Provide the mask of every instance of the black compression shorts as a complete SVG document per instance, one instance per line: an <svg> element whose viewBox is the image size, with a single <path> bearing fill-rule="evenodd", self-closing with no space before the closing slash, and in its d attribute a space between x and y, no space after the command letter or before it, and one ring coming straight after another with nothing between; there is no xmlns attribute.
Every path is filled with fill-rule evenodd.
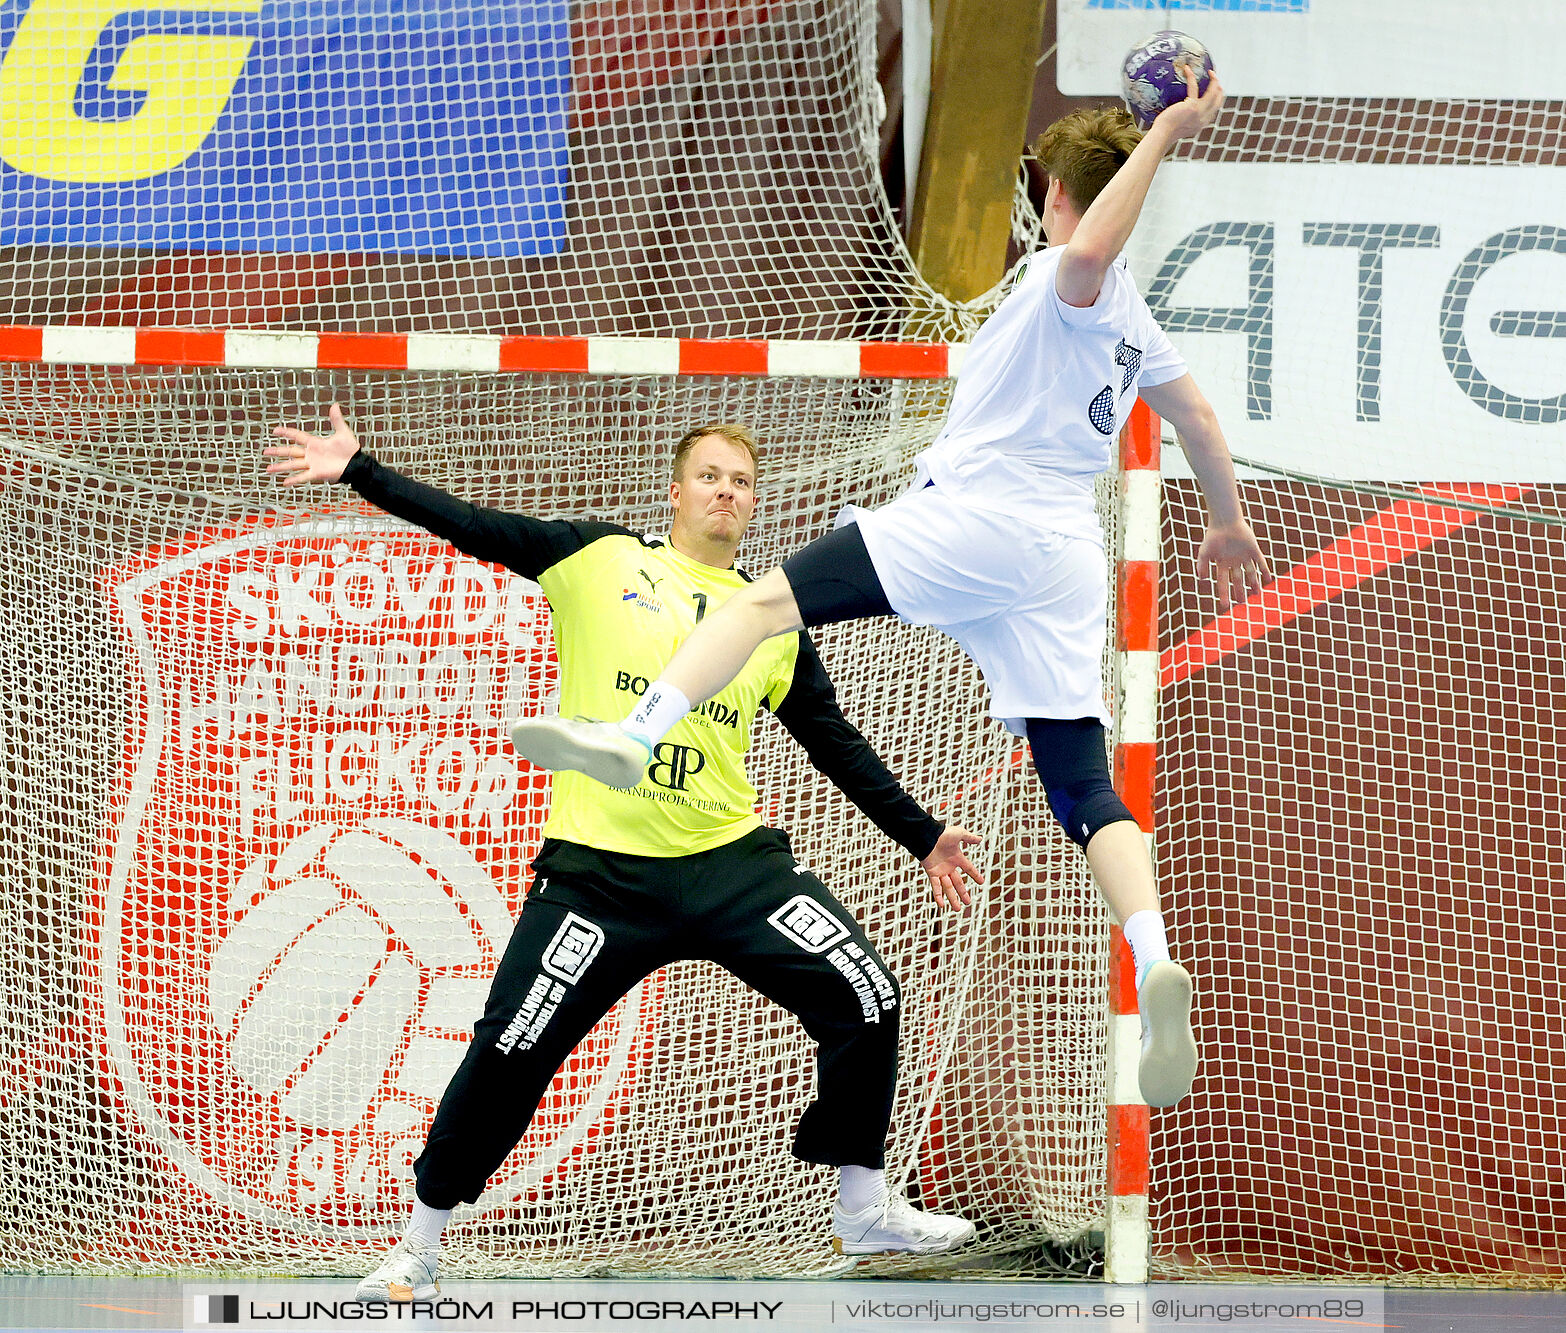
<svg viewBox="0 0 1566 1333"><path fill-rule="evenodd" d="M857 524L847 524L807 544L784 562L782 569L792 589L805 628L848 620L897 614L890 606Z"/></svg>

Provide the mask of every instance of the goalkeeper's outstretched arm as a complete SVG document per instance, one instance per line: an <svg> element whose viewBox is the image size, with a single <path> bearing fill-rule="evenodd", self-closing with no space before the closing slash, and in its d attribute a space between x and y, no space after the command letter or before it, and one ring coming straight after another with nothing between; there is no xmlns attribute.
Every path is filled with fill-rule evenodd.
<svg viewBox="0 0 1566 1333"><path fill-rule="evenodd" d="M265 469L288 487L314 482L342 482L388 513L415 524L479 560L501 564L535 581L542 572L598 538L628 531L619 525L592 520L546 520L474 504L380 464L361 444L347 424L337 403L328 408L332 431L322 437L288 427L275 427L273 434L288 443L266 448L262 453L276 460Z"/></svg>

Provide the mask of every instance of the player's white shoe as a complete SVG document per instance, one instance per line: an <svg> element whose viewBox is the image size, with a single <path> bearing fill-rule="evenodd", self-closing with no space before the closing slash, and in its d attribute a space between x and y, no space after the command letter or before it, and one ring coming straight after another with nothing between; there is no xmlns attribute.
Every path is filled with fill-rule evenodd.
<svg viewBox="0 0 1566 1333"><path fill-rule="evenodd" d="M541 715L517 720L509 728L513 746L530 762L549 771L577 770L613 788L631 788L640 781L652 756L646 744L626 734L617 724L584 718L568 719L556 716Z"/></svg>
<svg viewBox="0 0 1566 1333"><path fill-rule="evenodd" d="M1142 1027L1139 1083L1143 1099L1151 1107L1167 1107L1176 1104L1188 1093L1195 1076L1199 1057L1190 1022L1192 980L1185 967L1167 959L1151 965L1137 994Z"/></svg>
<svg viewBox="0 0 1566 1333"><path fill-rule="evenodd" d="M400 1304L433 1298L439 1291L438 1277L441 1250L417 1248L401 1241L373 1272L358 1284L355 1294L357 1301L372 1304Z"/></svg>
<svg viewBox="0 0 1566 1333"><path fill-rule="evenodd" d="M835 1205L833 1211L833 1249L845 1255L896 1254L935 1255L951 1251L973 1239L976 1233L974 1224L961 1217L918 1211L902 1195L889 1195L887 1199L852 1214Z"/></svg>

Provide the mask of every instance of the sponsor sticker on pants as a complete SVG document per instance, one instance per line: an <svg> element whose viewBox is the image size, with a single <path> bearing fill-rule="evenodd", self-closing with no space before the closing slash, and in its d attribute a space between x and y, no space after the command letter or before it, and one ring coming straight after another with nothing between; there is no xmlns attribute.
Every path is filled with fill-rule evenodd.
<svg viewBox="0 0 1566 1333"><path fill-rule="evenodd" d="M597 925L573 913L568 913L544 953L541 964L545 972L569 984L574 984L585 972L601 948L605 938L603 930Z"/></svg>
<svg viewBox="0 0 1566 1333"><path fill-rule="evenodd" d="M822 953L849 936L849 929L807 895L797 895L770 915L768 920L780 933L810 953Z"/></svg>

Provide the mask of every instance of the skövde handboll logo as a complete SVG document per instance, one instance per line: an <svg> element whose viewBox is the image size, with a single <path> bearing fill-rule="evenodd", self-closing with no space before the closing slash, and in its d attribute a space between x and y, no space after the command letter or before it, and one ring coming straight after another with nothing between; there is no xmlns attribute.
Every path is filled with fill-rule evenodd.
<svg viewBox="0 0 1566 1333"><path fill-rule="evenodd" d="M371 516L191 535L99 572L101 597L121 633L127 702L119 778L104 808L103 870L84 916L85 1010L99 1056L95 1073L129 1151L145 1163L162 1211L219 1209L295 1235L381 1241L404 1221L413 1195L411 1164L471 1036L516 917L549 802L544 776L520 769L504 734L504 719L553 691L558 673L540 589ZM477 1206L486 1213L555 1192L614 1130L648 1052L659 990L639 985L566 1058L524 1139L494 1174ZM198 1228L188 1241L192 1263L207 1258Z"/></svg>

